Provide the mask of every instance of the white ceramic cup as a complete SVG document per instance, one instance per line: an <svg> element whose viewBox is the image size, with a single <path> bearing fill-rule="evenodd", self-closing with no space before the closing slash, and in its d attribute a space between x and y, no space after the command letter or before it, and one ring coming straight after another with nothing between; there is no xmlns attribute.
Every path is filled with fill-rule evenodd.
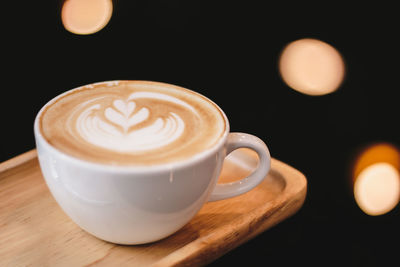
<svg viewBox="0 0 400 267"><path fill-rule="evenodd" d="M77 224L83 229L101 239L118 244L141 244L156 241L173 234L193 218L205 202L226 199L242 194L256 187L266 176L270 169L270 153L264 142L255 136L243 133L229 133L229 122L222 110L226 125L224 134L212 148L182 162L146 167L114 166L89 162L69 155L55 148L47 142L40 131L39 124L39 118L45 107L64 94L52 100L41 109L36 117L34 125L34 133L41 170L48 186L52 194L65 213ZM225 158L229 153L239 148L250 148L258 154L259 162L257 169L247 177L231 183L217 184L218 178Z"/></svg>

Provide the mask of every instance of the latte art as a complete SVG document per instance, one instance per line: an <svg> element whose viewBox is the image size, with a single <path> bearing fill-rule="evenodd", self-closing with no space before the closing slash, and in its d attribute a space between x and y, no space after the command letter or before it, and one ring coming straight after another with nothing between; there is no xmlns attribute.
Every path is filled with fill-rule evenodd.
<svg viewBox="0 0 400 267"><path fill-rule="evenodd" d="M103 163L121 165L140 165L169 163L183 160L211 147L218 141L225 131L225 121L224 116L219 109L209 100L189 90L179 87L160 83L139 81L120 81L116 82L100 83L75 89L68 92L56 99L44 109L41 119L41 130L46 140L55 147L66 153L86 160Z"/></svg>
<svg viewBox="0 0 400 267"><path fill-rule="evenodd" d="M108 149L128 153L132 153L159 148L169 144L181 137L185 129L185 124L181 117L173 112L169 112L165 117L158 117L148 126L132 129L135 126L150 119L150 112L148 108L144 107L137 111L136 103L131 100L142 98L149 98L169 101L174 103L179 104L196 112L186 103L176 98L158 93L133 93L125 100L118 99L113 101L111 106L104 108L99 104L90 105L81 112L76 121L75 127L80 136L88 142L94 145ZM81 105L85 106L85 102Z"/></svg>

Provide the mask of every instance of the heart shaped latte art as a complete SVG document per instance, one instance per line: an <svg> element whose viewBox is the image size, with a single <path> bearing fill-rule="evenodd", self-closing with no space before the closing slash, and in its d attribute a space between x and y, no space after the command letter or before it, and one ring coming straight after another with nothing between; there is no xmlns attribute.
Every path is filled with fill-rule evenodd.
<svg viewBox="0 0 400 267"><path fill-rule="evenodd" d="M115 100L113 103L113 107L109 107L105 109L105 117L111 122L120 126L124 130L124 134L128 132L129 128L145 120L149 117L149 111L146 107L141 109L136 113L132 116L136 106L135 102L131 101Z"/></svg>
<svg viewBox="0 0 400 267"><path fill-rule="evenodd" d="M105 107L100 104L92 104L87 107L81 112L76 121L76 129L79 135L87 142L100 147L107 149L125 153L135 153L159 148L169 144L177 140L183 133L185 129L185 123L179 115L170 111L164 115L153 120L151 124L144 123L142 127L134 127L150 119L150 115L151 111L145 107L138 109L135 100L142 98L150 98L165 101L169 101L187 108L193 109L190 105L185 102L174 97L152 92L140 92L131 94L127 99L120 99L114 100L110 106Z"/></svg>

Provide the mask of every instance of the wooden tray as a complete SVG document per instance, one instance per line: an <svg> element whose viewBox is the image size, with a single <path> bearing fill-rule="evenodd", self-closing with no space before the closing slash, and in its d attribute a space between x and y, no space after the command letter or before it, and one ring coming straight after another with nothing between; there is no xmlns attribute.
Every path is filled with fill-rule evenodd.
<svg viewBox="0 0 400 267"><path fill-rule="evenodd" d="M205 265L295 213L303 204L306 194L307 183L304 175L293 168L273 158L271 172L260 185L251 191L240 196L222 201L206 203L200 211L186 226L170 237L151 244L131 246L116 245L102 241L83 231L66 216L51 195L44 181L38 164L36 150L32 150L0 164L0 266L133 266L192 266ZM231 154L225 161L219 182L232 181L232 177L243 177L257 166L257 156L249 150L241 149Z"/></svg>

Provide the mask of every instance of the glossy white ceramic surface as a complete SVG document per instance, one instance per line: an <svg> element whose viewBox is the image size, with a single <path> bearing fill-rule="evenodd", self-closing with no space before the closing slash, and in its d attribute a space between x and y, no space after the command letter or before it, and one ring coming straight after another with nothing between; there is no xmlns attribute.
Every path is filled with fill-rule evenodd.
<svg viewBox="0 0 400 267"><path fill-rule="evenodd" d="M186 224L199 210L206 201L220 200L238 195L249 191L261 182L267 174L270 168L270 156L267 146L258 138L249 134L237 133L229 133L229 124L225 114L226 131L217 144L212 148L184 161L171 164L138 167L103 165L82 160L66 154L54 148L45 140L40 132L39 123L40 111L35 121L34 130L38 156L43 175L52 194L60 206L71 219L82 228L100 239L119 244L141 244L156 241L172 234ZM230 184L216 185L226 155L232 151L242 147L251 148L257 152L260 162L256 170L248 177Z"/></svg>

